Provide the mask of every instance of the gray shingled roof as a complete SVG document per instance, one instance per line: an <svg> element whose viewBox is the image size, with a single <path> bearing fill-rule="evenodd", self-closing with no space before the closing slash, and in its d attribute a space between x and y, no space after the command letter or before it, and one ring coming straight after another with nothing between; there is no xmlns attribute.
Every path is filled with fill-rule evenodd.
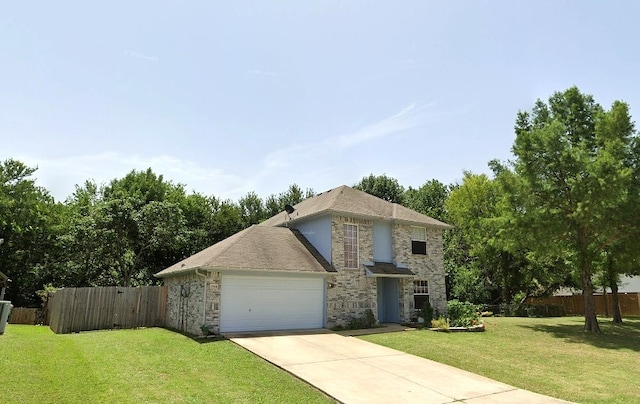
<svg viewBox="0 0 640 404"><path fill-rule="evenodd" d="M222 270L227 269L277 271L286 271L312 273L318 273L335 272L335 270L298 231L283 227L267 227L254 225L187 258L156 274L157 277L164 277L201 268Z"/></svg>
<svg viewBox="0 0 640 404"><path fill-rule="evenodd" d="M388 202L362 191L343 185L305 200L294 206L295 210L289 217L292 223L298 220L328 212L366 218L395 221L435 228L448 229L452 226L398 204ZM263 226L283 226L289 219L284 211L259 224Z"/></svg>

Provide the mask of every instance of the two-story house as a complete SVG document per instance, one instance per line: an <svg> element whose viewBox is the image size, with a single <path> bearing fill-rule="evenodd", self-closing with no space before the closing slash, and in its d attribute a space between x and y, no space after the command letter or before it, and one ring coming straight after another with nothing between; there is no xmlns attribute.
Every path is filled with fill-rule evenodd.
<svg viewBox="0 0 640 404"><path fill-rule="evenodd" d="M442 314L446 309L445 275L443 263L443 231L451 226L400 205L388 202L348 186L341 186L308 199L258 225L248 228L158 273L169 289L167 316L168 326L195 334L200 333L202 324L216 332L319 328L345 324L352 318L361 316L370 308L379 322L404 323L427 300Z"/></svg>

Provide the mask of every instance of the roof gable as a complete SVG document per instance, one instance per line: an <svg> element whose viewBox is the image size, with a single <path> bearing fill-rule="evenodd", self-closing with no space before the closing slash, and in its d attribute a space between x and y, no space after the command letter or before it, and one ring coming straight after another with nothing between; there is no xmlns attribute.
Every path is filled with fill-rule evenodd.
<svg viewBox="0 0 640 404"><path fill-rule="evenodd" d="M328 212L373 219L403 222L448 230L450 225L427 216L398 204L389 202L359 190L343 185L302 201L294 206L295 211L289 215L284 211L261 223L261 226L283 226L289 221L293 222Z"/></svg>
<svg viewBox="0 0 640 404"><path fill-rule="evenodd" d="M163 277L184 272L192 271L199 268L210 269L262 270L304 272L331 272L335 270L299 232L284 227L263 227L254 225L191 256L159 272L154 276Z"/></svg>

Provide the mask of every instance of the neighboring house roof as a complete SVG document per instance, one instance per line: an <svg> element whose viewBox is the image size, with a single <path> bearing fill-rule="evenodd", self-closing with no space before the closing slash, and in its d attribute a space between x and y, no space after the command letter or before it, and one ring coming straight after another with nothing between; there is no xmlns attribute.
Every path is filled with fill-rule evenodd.
<svg viewBox="0 0 640 404"><path fill-rule="evenodd" d="M363 264L368 271L375 277L376 276L414 276L415 274L406 267L399 267L392 263L380 262L375 262L371 264Z"/></svg>
<svg viewBox="0 0 640 404"><path fill-rule="evenodd" d="M336 271L306 239L302 234L296 230L282 227L267 227L254 225L191 256L159 272L154 276L161 277L202 269L229 270L227 269L240 270L291 271L295 272L318 273L334 272Z"/></svg>
<svg viewBox="0 0 640 404"><path fill-rule="evenodd" d="M422 214L398 204L389 202L359 190L343 185L305 200L294 206L295 211L289 215L284 211L261 223L260 226L281 226L289 222L293 223L300 220L325 213L335 213L358 217L401 222L435 228L446 229L452 228L452 226Z"/></svg>

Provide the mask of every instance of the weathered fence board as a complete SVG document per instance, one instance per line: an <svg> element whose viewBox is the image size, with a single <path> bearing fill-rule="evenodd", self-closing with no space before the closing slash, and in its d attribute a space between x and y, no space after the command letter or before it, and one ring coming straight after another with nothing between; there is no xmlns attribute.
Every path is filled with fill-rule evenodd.
<svg viewBox="0 0 640 404"><path fill-rule="evenodd" d="M528 303L534 305L560 305L564 307L566 314L571 315L584 315L584 299L583 295L575 295L571 296L553 296L541 298L532 298L528 299ZM640 293L619 293L619 301L622 316L636 316L640 315ZM603 295L594 295L595 306L597 315L606 316L612 316L613 313L612 298L611 294Z"/></svg>
<svg viewBox="0 0 640 404"><path fill-rule="evenodd" d="M67 333L92 330L160 326L165 326L167 288L160 286L148 286L146 287L105 287L83 288L67 288L58 290L49 297L50 327L56 333Z"/></svg>
<svg viewBox="0 0 640 404"><path fill-rule="evenodd" d="M11 309L9 320L8 322L11 324L22 324L35 325L37 320L37 316L38 308L15 308L15 307Z"/></svg>

